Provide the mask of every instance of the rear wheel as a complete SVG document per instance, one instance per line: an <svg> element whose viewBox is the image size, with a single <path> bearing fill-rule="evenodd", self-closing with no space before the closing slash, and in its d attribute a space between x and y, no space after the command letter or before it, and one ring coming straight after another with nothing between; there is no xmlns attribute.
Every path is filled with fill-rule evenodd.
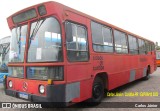
<svg viewBox="0 0 160 111"><path fill-rule="evenodd" d="M102 79L100 77L96 77L93 84L92 89L92 98L91 98L87 101L89 104L90 105L98 105L101 101L103 99L104 93L104 87Z"/></svg>
<svg viewBox="0 0 160 111"><path fill-rule="evenodd" d="M148 66L147 70L146 74L147 73L145 77L143 77L143 80L147 80L151 77L150 76L149 72L150 74L150 68Z"/></svg>

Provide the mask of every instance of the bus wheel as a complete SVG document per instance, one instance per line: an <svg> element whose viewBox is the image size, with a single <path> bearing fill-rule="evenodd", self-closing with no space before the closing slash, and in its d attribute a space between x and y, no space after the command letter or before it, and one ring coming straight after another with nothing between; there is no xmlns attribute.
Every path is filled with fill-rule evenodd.
<svg viewBox="0 0 160 111"><path fill-rule="evenodd" d="M103 99L104 93L104 87L102 79L100 77L96 77L93 84L92 89L92 98L91 98L86 102L90 103L88 104L93 106L95 105L98 105L101 101Z"/></svg>
<svg viewBox="0 0 160 111"><path fill-rule="evenodd" d="M149 67L148 67L146 76L142 78L144 79L142 80L148 80L150 77L150 73L149 75L150 71Z"/></svg>

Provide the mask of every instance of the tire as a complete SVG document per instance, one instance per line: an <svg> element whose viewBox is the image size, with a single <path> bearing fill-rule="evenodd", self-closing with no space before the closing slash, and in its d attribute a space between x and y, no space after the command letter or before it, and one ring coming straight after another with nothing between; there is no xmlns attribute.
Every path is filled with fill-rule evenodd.
<svg viewBox="0 0 160 111"><path fill-rule="evenodd" d="M92 90L92 97L87 101L88 105L93 106L100 104L102 99L103 99L104 95L104 87L102 79L100 77L96 77L93 83Z"/></svg>
<svg viewBox="0 0 160 111"><path fill-rule="evenodd" d="M148 80L150 77L150 73L149 75L150 70L148 66L147 71L147 73L145 77L143 77L143 80Z"/></svg>

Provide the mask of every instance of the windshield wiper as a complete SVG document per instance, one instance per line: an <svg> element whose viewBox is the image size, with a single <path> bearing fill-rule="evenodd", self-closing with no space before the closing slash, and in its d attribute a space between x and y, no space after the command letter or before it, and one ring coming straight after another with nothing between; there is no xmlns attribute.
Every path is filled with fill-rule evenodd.
<svg viewBox="0 0 160 111"><path fill-rule="evenodd" d="M30 47L32 39L34 39L38 31L45 20L46 19L44 19L37 21L37 22L34 29L33 30L31 35L29 39L29 43L28 50Z"/></svg>

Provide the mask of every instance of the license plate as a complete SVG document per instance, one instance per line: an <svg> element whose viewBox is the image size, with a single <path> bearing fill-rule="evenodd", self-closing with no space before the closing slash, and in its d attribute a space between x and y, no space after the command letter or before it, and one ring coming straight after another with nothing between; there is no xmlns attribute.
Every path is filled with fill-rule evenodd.
<svg viewBox="0 0 160 111"><path fill-rule="evenodd" d="M20 92L19 95L19 97L24 99L28 99L28 94Z"/></svg>

